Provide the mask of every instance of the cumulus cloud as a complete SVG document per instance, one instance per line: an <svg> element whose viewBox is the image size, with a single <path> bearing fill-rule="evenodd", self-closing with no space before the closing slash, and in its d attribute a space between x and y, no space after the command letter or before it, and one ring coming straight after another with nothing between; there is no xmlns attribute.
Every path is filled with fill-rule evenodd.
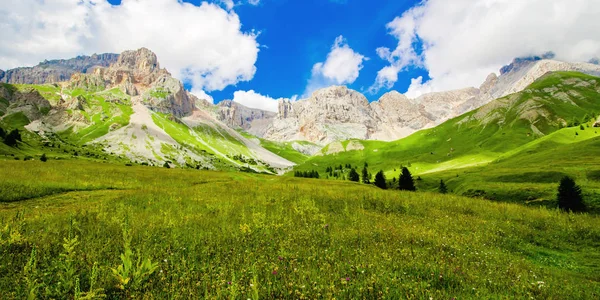
<svg viewBox="0 0 600 300"><path fill-rule="evenodd" d="M199 99L207 100L209 102L214 104L214 98L206 93L204 90L196 88L192 88L190 92L192 94L198 98Z"/></svg>
<svg viewBox="0 0 600 300"><path fill-rule="evenodd" d="M335 84L340 85L353 83L359 76L360 71L363 67L363 62L369 59L354 51L347 43L343 36L338 36L335 40L330 52L327 56L326 61L317 63L312 67L312 74L305 91L305 96L307 96L315 90L324 87Z"/></svg>
<svg viewBox="0 0 600 300"><path fill-rule="evenodd" d="M277 112L278 110L278 100L290 100L286 98L280 98L276 99L269 96L265 96L258 93L253 90L247 91L240 91L242 90L234 92L233 102L234 101L248 107L253 108L261 109L266 111ZM297 97L293 97L291 100L295 101Z"/></svg>
<svg viewBox="0 0 600 300"><path fill-rule="evenodd" d="M450 2L443 0L427 0L387 24L388 32L398 40L395 50L383 47L376 50L379 57L390 63L379 72L372 89L391 88L398 79L398 74L408 66L420 66L428 70L431 80L426 82L421 78L413 79L408 92L409 96L416 96L425 92L447 90L480 85L489 73L494 72L514 58L545 53L549 51L556 53L556 59L568 61L587 61L591 58L600 56L600 22L597 21L600 16L600 1L578 0L538 0L520 1L498 0L458 0Z"/></svg>
<svg viewBox="0 0 600 300"><path fill-rule="evenodd" d="M47 58L69 58L76 55L109 52L119 53L125 50L147 47L156 53L162 66L167 68L175 77L192 84L195 89L207 91L223 90L226 86L253 79L256 70L255 66L260 46L256 40L257 34L253 32L242 32L239 16L231 9L234 1L225 1L227 9L215 4L203 2L198 6L176 0L123 0L121 5L112 6L107 1L89 0L76 1L70 0L9 0L0 9L0 68L5 69L20 66L34 65Z"/></svg>

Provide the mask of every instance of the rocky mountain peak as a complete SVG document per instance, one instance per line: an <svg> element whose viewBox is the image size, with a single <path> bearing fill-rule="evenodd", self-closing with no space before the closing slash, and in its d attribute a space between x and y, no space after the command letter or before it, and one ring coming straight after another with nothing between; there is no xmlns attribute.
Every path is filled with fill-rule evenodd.
<svg viewBox="0 0 600 300"><path fill-rule="evenodd" d="M404 102L402 101L410 102L411 100L403 94L400 93L394 90L384 94L380 98L377 102L381 103L382 105L386 105L390 104L394 102Z"/></svg>
<svg viewBox="0 0 600 300"><path fill-rule="evenodd" d="M314 92L308 100L321 106L328 106L329 104L338 105L351 105L368 106L368 101L366 97L359 92L348 88L345 86L331 86L329 87L320 89Z"/></svg>
<svg viewBox="0 0 600 300"><path fill-rule="evenodd" d="M92 73L97 67L107 67L118 60L118 54L108 53L102 54L95 54L91 56L78 56L74 58L68 59L46 60L33 67L23 67L2 71L0 69L0 82L12 84L40 84L62 82L68 81L74 73Z"/></svg>
<svg viewBox="0 0 600 300"><path fill-rule="evenodd" d="M161 76L164 75L170 76L170 73L163 69L161 69L156 54L146 48L139 48L141 49L125 51L119 55L119 57L115 63L109 67L107 74L111 77L113 83L118 84L128 79L124 77L132 77L132 84L139 84L145 87L149 86Z"/></svg>
<svg viewBox="0 0 600 300"><path fill-rule="evenodd" d="M511 64L505 66L500 69L500 74L503 75L510 72L514 72L518 71L522 68L528 66L533 63L542 60L552 60L556 55L552 52L548 52L539 56L535 55L531 56L515 58Z"/></svg>

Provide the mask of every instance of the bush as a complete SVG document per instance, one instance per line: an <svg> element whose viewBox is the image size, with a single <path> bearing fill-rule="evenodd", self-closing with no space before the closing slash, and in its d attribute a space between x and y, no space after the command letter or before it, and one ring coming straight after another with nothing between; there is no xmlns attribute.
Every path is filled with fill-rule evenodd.
<svg viewBox="0 0 600 300"><path fill-rule="evenodd" d="M45 162L47 161L47 158L45 153L41 155L43 156L40 157L40 161Z"/></svg>

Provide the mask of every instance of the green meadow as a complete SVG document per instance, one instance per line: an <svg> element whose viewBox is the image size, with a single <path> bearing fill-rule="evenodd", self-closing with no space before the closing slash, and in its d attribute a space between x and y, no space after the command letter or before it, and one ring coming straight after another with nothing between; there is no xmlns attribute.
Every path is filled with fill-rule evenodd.
<svg viewBox="0 0 600 300"><path fill-rule="evenodd" d="M85 160L51 160L46 161L0 160L0 287L3 299L114 299L131 298L154 299L224 298L235 299L285 298L290 299L336 298L479 299L523 298L548 299L597 299L600 292L600 220L596 215L563 213L555 209L426 192L406 192L383 190L367 185L342 181L302 179L233 172L221 172L134 166Z"/></svg>

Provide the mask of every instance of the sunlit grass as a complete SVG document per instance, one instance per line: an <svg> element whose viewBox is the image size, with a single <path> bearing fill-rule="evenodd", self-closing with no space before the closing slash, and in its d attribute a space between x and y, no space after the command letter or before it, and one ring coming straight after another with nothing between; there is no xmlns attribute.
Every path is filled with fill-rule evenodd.
<svg viewBox="0 0 600 300"><path fill-rule="evenodd" d="M90 291L90 277L95 264L99 275L94 288L101 288L109 298L133 297L156 298L401 298L518 298L595 299L600 291L600 219L594 216L565 214L558 211L449 195L385 191L364 185L335 181L144 167L129 167L80 161L0 161L0 187L5 191L21 185L10 197L32 199L0 204L0 289L7 298L25 298L34 280L39 286L34 293L41 298L71 298L76 291L56 288L77 280L81 292ZM111 269L122 264L123 232L131 236L132 255L158 264L158 268L141 284L120 289ZM77 237L74 260L69 266L63 239L71 241ZM34 199L26 190L39 187ZM36 260L35 269L30 264L33 248ZM75 274L65 280L69 268ZM2 193L2 201L13 201Z"/></svg>

